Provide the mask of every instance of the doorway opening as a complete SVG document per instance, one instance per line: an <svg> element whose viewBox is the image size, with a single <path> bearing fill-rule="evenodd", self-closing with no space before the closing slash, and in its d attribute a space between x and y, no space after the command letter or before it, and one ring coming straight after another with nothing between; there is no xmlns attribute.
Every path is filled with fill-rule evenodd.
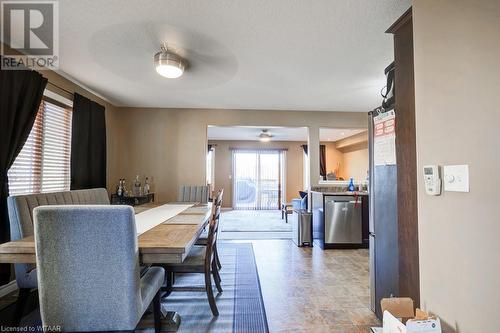
<svg viewBox="0 0 500 333"><path fill-rule="evenodd" d="M223 209L221 221L221 239L291 239L292 219L290 206L293 199L300 198L299 191L304 191L303 145L307 143L308 131L306 127L246 126L207 126L209 151L207 158L207 181L215 190L223 188L224 192ZM282 208L288 204L288 215L282 213Z"/></svg>

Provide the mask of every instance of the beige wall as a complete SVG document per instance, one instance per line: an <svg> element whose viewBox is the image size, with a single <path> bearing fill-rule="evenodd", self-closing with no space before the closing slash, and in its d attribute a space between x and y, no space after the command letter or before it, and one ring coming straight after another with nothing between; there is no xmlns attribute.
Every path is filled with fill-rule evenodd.
<svg viewBox="0 0 500 333"><path fill-rule="evenodd" d="M498 305L500 298L500 215L498 193L500 186L500 93L500 2L496 0L467 1L463 0L418 0L413 3L416 100L417 155L418 163L418 193L421 303L423 308L437 314L449 325L443 332L475 333L500 331L500 320ZM433 197L425 195L421 173L422 166L428 164L470 164L470 193L443 192L441 196Z"/></svg>
<svg viewBox="0 0 500 333"><path fill-rule="evenodd" d="M267 126L308 127L311 164L310 178L316 183L319 179L319 128L323 126L341 128L366 128L367 118L366 113L338 112L317 112L249 110L166 109L119 108L119 114L113 125L116 129L116 146L112 147L112 153L117 157L117 161L109 172L116 180L122 176L130 180L137 174L147 174L155 177L156 192L160 201L176 200L177 190L179 184L202 184L206 182L206 167L207 125L230 126Z"/></svg>
<svg viewBox="0 0 500 333"><path fill-rule="evenodd" d="M209 140L209 144L215 144L215 189L224 188L224 198L223 207L232 207L232 179L230 178L232 174L232 153L230 148L278 148L287 149L286 154L286 201L289 202L293 198L298 197L298 191L303 190L303 150L301 146L306 142L281 142L277 141L265 143L250 141L233 141Z"/></svg>
<svg viewBox="0 0 500 333"><path fill-rule="evenodd" d="M136 112L123 108L118 111L119 116L115 117L113 126L117 129L112 153L116 157L116 162L108 168L108 176L113 177L110 184L116 184L120 178L125 178L129 188L136 175L152 177L152 189L156 194L156 199L160 201L175 201L177 197L177 173L178 129L177 116L176 112L157 109L152 109L142 112ZM184 171L188 173L194 168L189 168ZM190 151L189 147L185 148Z"/></svg>
<svg viewBox="0 0 500 333"><path fill-rule="evenodd" d="M367 177L367 173L369 165L368 154L368 150L367 148L361 149L347 152L343 154L343 177L347 180L352 177L356 181L364 181Z"/></svg>

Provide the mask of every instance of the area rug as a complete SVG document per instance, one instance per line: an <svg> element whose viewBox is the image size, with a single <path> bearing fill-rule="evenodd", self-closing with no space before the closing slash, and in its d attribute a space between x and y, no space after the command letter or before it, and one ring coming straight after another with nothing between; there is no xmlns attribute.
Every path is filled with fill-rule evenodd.
<svg viewBox="0 0 500 333"><path fill-rule="evenodd" d="M292 232L292 226L291 222L292 216L288 214L289 223L285 223L285 219L281 218L281 210L232 210L228 211L222 211L220 222L222 232Z"/></svg>
<svg viewBox="0 0 500 333"><path fill-rule="evenodd" d="M217 289L213 286L220 315L213 318L205 292L174 292L162 300L162 312L171 311L177 311L182 318L178 333L201 333L206 332L229 333L269 333L268 326L252 244L248 243L239 243L219 242L219 254L222 265L221 274L223 293L217 293ZM204 274L177 274L175 286L204 286ZM23 318L22 324L33 328L32 332L38 332L41 324L39 311L36 309ZM137 329L136 332L147 333L154 332L152 325L152 315L150 314L140 322L139 327L149 327L144 329ZM12 312L5 309L0 312L0 322L7 324L8 320L4 315L11 316Z"/></svg>
<svg viewBox="0 0 500 333"><path fill-rule="evenodd" d="M218 317L212 316L205 292L174 292L166 298L162 304L164 311L177 311L182 318L181 324L178 332L185 333L215 332L230 333L268 333L268 326L252 244L248 243L221 243L219 245L219 254L222 265L221 274L223 292L218 295L215 285L213 289L216 296L216 302L220 313ZM204 286L204 278L202 274L176 274L175 286Z"/></svg>

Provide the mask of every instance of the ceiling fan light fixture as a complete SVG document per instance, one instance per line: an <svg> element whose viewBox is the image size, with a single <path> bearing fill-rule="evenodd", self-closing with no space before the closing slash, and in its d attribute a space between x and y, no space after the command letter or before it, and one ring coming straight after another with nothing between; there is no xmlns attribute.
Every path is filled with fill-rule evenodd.
<svg viewBox="0 0 500 333"><path fill-rule="evenodd" d="M183 58L176 54L170 51L166 47L162 47L161 51L155 54L154 59L155 68L157 73L164 77L173 79L178 78L183 75L186 66L186 62Z"/></svg>
<svg viewBox="0 0 500 333"><path fill-rule="evenodd" d="M259 140L262 142L269 142L273 136L273 135L269 133L267 129L266 130L262 130L262 131L259 135Z"/></svg>

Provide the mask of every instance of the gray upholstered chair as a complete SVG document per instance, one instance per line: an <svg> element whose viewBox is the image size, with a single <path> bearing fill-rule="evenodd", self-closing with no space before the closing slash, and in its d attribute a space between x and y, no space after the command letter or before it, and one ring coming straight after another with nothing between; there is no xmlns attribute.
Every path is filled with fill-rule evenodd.
<svg viewBox="0 0 500 333"><path fill-rule="evenodd" d="M189 202L206 203L208 202L210 190L208 185L199 186L182 185L179 190L178 198L178 202Z"/></svg>
<svg viewBox="0 0 500 333"><path fill-rule="evenodd" d="M102 188L95 189L91 189L49 193L35 194L12 196L7 199L10 227L11 240L16 240L33 235L33 209L42 205L49 205L102 204L109 205L109 197L106 189ZM22 316L25 303L29 295L30 290L37 287L37 272L34 265L20 264L15 264L15 273L17 285L20 289L19 296L15 312L14 324L18 324Z"/></svg>
<svg viewBox="0 0 500 333"><path fill-rule="evenodd" d="M155 319L155 331L160 332L160 296L159 291L164 281L165 271L160 267L151 267L141 279L139 269L139 254L134 212L131 206L89 205L43 206L34 209L34 228L36 251L36 258L41 319L44 326L58 326L65 332L114 331L133 331L150 304L153 303Z"/></svg>

